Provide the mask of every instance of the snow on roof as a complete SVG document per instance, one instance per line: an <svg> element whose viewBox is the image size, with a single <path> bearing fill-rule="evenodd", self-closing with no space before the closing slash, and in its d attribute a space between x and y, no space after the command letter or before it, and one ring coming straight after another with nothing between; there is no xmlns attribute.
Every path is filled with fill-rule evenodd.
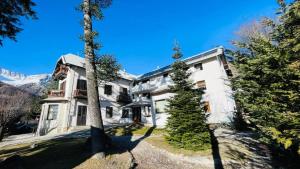
<svg viewBox="0 0 300 169"><path fill-rule="evenodd" d="M81 57L77 55L71 54L65 54L67 55L62 55L57 62L58 64L61 60L63 64L70 65L79 66L77 67L85 68L85 62L84 58ZM137 77L136 76L128 73L124 71L120 70L119 72L120 76L124 79L133 80Z"/></svg>
<svg viewBox="0 0 300 169"><path fill-rule="evenodd" d="M76 66L84 68L85 67L85 63L84 58L81 57L77 55L71 54L68 54L61 56L60 60L62 60L63 64L75 65Z"/></svg>

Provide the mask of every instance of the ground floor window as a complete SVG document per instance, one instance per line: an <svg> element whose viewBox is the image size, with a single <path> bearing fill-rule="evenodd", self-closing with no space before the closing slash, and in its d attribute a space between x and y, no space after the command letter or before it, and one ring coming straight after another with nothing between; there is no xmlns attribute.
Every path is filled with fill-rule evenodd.
<svg viewBox="0 0 300 169"><path fill-rule="evenodd" d="M57 119L58 109L58 105L56 104L54 105L49 105L47 119L50 120L56 120Z"/></svg>
<svg viewBox="0 0 300 169"><path fill-rule="evenodd" d="M106 118L112 118L113 116L113 107L111 107L107 106L106 109Z"/></svg>
<svg viewBox="0 0 300 169"><path fill-rule="evenodd" d="M156 114L157 113L164 113L166 111L167 105L167 100L165 99L163 100L159 100L155 101Z"/></svg>
<svg viewBox="0 0 300 169"><path fill-rule="evenodd" d="M78 126L82 126L86 125L86 120L87 110L87 106L80 106L82 105L78 106L77 119L77 124Z"/></svg>
<svg viewBox="0 0 300 169"><path fill-rule="evenodd" d="M129 118L129 110L127 109L123 109L122 112L122 117L120 118Z"/></svg>

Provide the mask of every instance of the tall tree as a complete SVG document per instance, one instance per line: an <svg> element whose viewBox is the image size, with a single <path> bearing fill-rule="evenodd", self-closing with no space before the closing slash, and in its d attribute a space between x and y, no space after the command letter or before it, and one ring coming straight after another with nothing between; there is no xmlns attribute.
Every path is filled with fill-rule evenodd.
<svg viewBox="0 0 300 169"><path fill-rule="evenodd" d="M242 111L244 117L261 134L262 139L276 146L288 150L285 152L292 152L292 156L297 156L297 151L300 155L300 135L299 131L300 125L300 43L300 2L296 0L290 4L286 4L283 0L279 0L280 8L278 14L278 21L273 21L267 18L263 20L263 24L269 31L266 36L259 34L255 36L249 36L248 41L239 41L234 43L238 49L230 52L235 58L235 65L238 71L238 75L233 81L233 87L235 91L235 98Z"/></svg>
<svg viewBox="0 0 300 169"><path fill-rule="evenodd" d="M101 113L100 104L97 81L95 60L96 58L95 54L95 50L99 49L100 45L94 42L94 38L99 34L93 30L92 25L92 19L103 19L102 9L107 7L111 5L111 0L84 0L80 7L83 12L84 34L83 38L85 43L85 63L87 83L88 105L88 109L90 118L91 126L91 142L93 158L103 158L105 155L104 151L107 137L105 133Z"/></svg>
<svg viewBox="0 0 300 169"><path fill-rule="evenodd" d="M36 4L30 0L1 0L0 5L0 46L4 45L3 44L3 39L6 38L16 41L16 34L22 31L20 17L23 17L37 19L35 11L33 11L32 7Z"/></svg>
<svg viewBox="0 0 300 169"><path fill-rule="evenodd" d="M167 122L167 127L168 135L167 139L169 143L175 146L187 149L196 150L200 150L207 149L210 144L210 136L208 131L208 127L206 123L206 117L201 100L203 92L201 89L195 89L193 85L189 79L190 73L186 70L188 70L188 65L184 62L179 59L183 56L180 49L178 42L173 49L175 53L171 56L176 60L172 65L172 72L171 77L175 85L171 86L170 85L171 91L175 93L175 96L168 100L167 111L170 115Z"/></svg>

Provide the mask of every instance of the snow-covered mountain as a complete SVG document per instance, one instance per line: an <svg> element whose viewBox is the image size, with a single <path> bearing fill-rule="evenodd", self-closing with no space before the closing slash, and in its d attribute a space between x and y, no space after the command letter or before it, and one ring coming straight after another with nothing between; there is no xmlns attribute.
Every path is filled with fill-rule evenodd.
<svg viewBox="0 0 300 169"><path fill-rule="evenodd" d="M15 86L32 93L36 94L40 94L40 93L43 89L45 85L51 79L51 75L49 74L28 75L27 75L20 73L11 71L6 69L0 68L0 81L5 82L3 83L9 84Z"/></svg>

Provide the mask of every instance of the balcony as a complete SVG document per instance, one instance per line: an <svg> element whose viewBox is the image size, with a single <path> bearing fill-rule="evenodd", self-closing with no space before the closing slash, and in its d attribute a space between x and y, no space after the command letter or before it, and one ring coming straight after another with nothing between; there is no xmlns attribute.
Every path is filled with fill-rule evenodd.
<svg viewBox="0 0 300 169"><path fill-rule="evenodd" d="M54 74L54 78L60 80L64 80L62 79L66 78L68 70L68 67L64 65L60 65L55 71Z"/></svg>
<svg viewBox="0 0 300 169"><path fill-rule="evenodd" d="M117 102L121 103L128 104L132 102L131 97L126 93L120 93L117 97Z"/></svg>
<svg viewBox="0 0 300 169"><path fill-rule="evenodd" d="M132 93L140 93L157 92L161 90L165 90L169 88L169 86L173 84L173 82L170 77L166 77L168 78L157 78L147 83L142 83L138 84L132 88Z"/></svg>
<svg viewBox="0 0 300 169"><path fill-rule="evenodd" d="M87 90L76 89L74 92L74 98L78 98L87 99Z"/></svg>
<svg viewBox="0 0 300 169"><path fill-rule="evenodd" d="M65 91L63 90L50 90L48 93L48 97L64 97L65 93Z"/></svg>

